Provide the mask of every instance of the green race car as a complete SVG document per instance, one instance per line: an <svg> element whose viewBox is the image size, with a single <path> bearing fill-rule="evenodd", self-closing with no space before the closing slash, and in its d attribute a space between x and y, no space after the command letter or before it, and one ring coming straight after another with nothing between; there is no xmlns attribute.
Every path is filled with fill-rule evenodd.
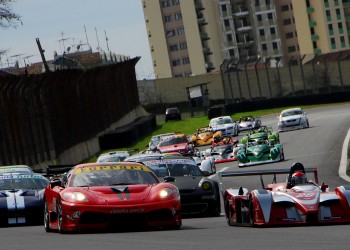
<svg viewBox="0 0 350 250"><path fill-rule="evenodd" d="M238 161L238 166L243 167L261 164L276 162L284 160L284 155L283 148L282 144L275 143L274 139L268 140L261 138L255 139L253 140L248 140L246 143L244 148L238 151L237 157Z"/></svg>
<svg viewBox="0 0 350 250"><path fill-rule="evenodd" d="M271 142L273 141L274 145L276 143L280 143L279 137L279 133L278 131L274 131L273 132L272 127L262 126L258 129L251 129L249 130L247 135L242 138L240 143L243 144L245 144L249 142L257 142L258 139L261 138L265 140L269 140Z"/></svg>

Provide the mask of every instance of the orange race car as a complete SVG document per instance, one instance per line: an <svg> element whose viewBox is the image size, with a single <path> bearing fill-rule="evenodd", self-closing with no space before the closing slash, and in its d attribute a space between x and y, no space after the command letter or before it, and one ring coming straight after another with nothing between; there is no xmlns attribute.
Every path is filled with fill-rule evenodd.
<svg viewBox="0 0 350 250"><path fill-rule="evenodd" d="M222 137L222 132L220 131L216 131L215 133L211 127L204 127L197 129L196 133L192 135L191 140L194 146L200 146L211 145L215 138L219 139L220 138Z"/></svg>

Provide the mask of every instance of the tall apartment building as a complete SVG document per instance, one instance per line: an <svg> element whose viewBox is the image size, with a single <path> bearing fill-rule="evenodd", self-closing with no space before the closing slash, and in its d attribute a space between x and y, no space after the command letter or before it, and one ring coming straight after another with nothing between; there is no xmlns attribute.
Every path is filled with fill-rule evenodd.
<svg viewBox="0 0 350 250"><path fill-rule="evenodd" d="M156 78L163 78L204 74L213 70L219 70L223 57L221 51L223 47L220 34L218 27L218 15L216 2L211 0L188 0L184 1L176 0L142 0L142 2L149 42L153 63L154 73Z"/></svg>
<svg viewBox="0 0 350 250"><path fill-rule="evenodd" d="M236 63L269 61L272 67L278 63L282 65L287 63L298 64L301 58L306 56L311 58L315 55L349 49L350 21L350 0L142 0L151 53L153 61L156 78L161 78L202 74L212 71L219 71L223 59L231 59Z"/></svg>

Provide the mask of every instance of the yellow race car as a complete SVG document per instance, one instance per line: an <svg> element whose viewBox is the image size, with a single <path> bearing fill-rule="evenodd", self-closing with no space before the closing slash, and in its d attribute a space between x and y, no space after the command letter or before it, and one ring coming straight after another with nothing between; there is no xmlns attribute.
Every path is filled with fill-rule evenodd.
<svg viewBox="0 0 350 250"><path fill-rule="evenodd" d="M198 129L197 128L197 132L191 136L191 142L192 142L194 146L203 146L212 144L213 141L218 140L222 137L222 132L220 131L216 131L215 133L211 127L203 127Z"/></svg>

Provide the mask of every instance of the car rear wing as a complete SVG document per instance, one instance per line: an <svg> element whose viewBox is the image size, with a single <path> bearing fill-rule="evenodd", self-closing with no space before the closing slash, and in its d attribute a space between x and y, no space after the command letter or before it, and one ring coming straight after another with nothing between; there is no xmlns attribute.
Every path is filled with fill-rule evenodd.
<svg viewBox="0 0 350 250"><path fill-rule="evenodd" d="M229 177L248 176L260 176L260 179L263 187L265 186L263 180L262 176L267 175L272 175L274 176L273 183L276 183L276 175L285 174L291 174L291 170L289 169L271 169L269 170L264 170L244 171L231 171L219 172L219 178L224 177ZM310 168L304 168L305 173L314 173L314 181L317 185L318 183L318 178L317 167L314 167Z"/></svg>

